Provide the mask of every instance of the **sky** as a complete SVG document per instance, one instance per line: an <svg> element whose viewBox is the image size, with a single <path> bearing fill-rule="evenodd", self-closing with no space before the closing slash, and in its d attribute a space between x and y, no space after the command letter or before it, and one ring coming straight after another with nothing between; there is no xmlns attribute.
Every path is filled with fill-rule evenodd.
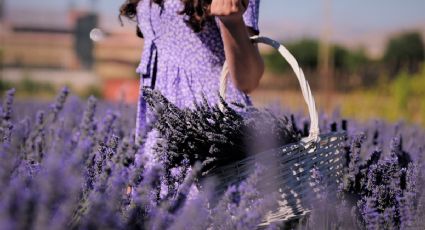
<svg viewBox="0 0 425 230"><path fill-rule="evenodd" d="M397 31L418 28L425 34L425 0L306 0L261 0L260 7L260 33L281 39L295 39L301 37L320 36L320 31L324 28L325 16L325 1L330 2L331 15L328 19L333 40L349 43L363 42L367 43ZM124 0L6 0L6 14L21 22L27 21L45 23L58 23L65 22L65 18L61 16L65 14L70 5L80 8L90 8L92 3L96 1L96 9L102 13L103 25L114 27L119 26L117 15L118 9Z"/></svg>

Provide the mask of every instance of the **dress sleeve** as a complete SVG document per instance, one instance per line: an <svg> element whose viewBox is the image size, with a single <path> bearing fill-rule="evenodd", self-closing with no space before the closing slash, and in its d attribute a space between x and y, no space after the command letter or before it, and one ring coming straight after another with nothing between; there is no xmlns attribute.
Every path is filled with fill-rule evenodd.
<svg viewBox="0 0 425 230"><path fill-rule="evenodd" d="M259 30L258 24L259 18L259 10L260 0L249 0L249 3L247 8L245 12L244 11L243 19L247 27L250 27L255 33L255 35L258 35L260 31Z"/></svg>

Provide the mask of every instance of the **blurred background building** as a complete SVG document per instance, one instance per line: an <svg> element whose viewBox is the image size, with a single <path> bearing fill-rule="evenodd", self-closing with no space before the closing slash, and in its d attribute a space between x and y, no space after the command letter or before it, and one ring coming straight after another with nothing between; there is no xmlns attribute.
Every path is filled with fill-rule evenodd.
<svg viewBox="0 0 425 230"><path fill-rule="evenodd" d="M2 0L0 7L1 11L1 80L4 88L8 87L8 84L23 88L29 96L34 93L47 98L59 88L67 84L74 92L85 96L92 94L110 100L124 100L128 102L136 102L138 90L138 83L135 71L143 45L143 41L135 36L133 31L119 28L107 30L99 29L99 13L94 10L95 6L91 9L78 9L71 1L66 12L64 23L37 22L35 23L30 20L22 21L12 19L20 15L13 15L9 21L4 14L5 2ZM34 12L29 11L28 18L39 15L35 9ZM21 14L17 8L16 13L26 17L25 13L29 10L24 8ZM52 14L51 20L57 20L58 15Z"/></svg>
<svg viewBox="0 0 425 230"><path fill-rule="evenodd" d="M302 1L276 0L263 0L260 9L260 30L262 34L281 41L294 55L301 64L312 87L321 111L333 112L337 107L344 115L359 118L383 117L393 121L402 118L414 122L425 122L425 72L423 63L425 59L424 43L425 27L425 1L413 0L406 3L395 0L372 2L364 0L306 0ZM0 0L0 90L16 87L20 98L51 99L62 85L68 85L74 93L84 97L92 95L111 101L123 100L135 104L138 94L138 77L135 72L143 46L143 40L136 36L135 23L124 19L124 26L119 25L118 10L123 1L72 0L66 1L40 0L33 2L21 0ZM305 109L297 81L287 65L276 52L265 46L259 46L266 64L266 72L258 89L251 94L257 106L275 102L289 109Z"/></svg>

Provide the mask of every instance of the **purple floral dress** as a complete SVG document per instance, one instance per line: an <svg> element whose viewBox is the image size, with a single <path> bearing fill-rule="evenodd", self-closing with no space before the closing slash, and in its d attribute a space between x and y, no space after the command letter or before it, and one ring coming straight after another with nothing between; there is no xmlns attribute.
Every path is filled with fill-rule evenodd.
<svg viewBox="0 0 425 230"><path fill-rule="evenodd" d="M158 90L178 107L194 107L194 101L201 101L203 93L210 104L218 103L219 78L222 67L225 60L224 49L217 18L207 23L202 32L196 33L183 21L187 16L178 14L183 8L182 0L165 0L162 7L149 0L141 0L137 7L137 15L138 25L144 36L144 46L140 64L136 70L140 75L140 93L138 105L136 127L136 138L143 133L147 134L144 144L144 156L152 157L151 151L158 135L157 130L148 130L153 114L147 106L143 98L142 86L148 86ZM249 5L243 16L246 25L258 33L259 0L249 0ZM235 88L230 76L229 78L226 101L235 101L245 104L251 104L250 98L242 92Z"/></svg>

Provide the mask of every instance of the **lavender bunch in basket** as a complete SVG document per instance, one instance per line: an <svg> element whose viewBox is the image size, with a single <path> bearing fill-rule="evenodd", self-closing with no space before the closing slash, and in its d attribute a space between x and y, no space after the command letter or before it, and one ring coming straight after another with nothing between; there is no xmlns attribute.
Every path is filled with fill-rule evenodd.
<svg viewBox="0 0 425 230"><path fill-rule="evenodd" d="M195 103L195 109L185 108L181 109L171 103L157 91L145 88L146 101L154 110L157 116L157 121L154 126L160 133L163 141L157 144L156 151L163 162L167 172L171 172L173 168L183 165L192 165L197 161L203 162L203 175L207 175L209 171L215 168L233 163L243 159L253 152L247 143L256 143L255 151L260 152L283 145L296 142L301 139L302 133L287 116L277 116L267 110L262 110L251 107L245 107L238 105L245 113L239 113L220 98L225 110L220 110L218 105L210 106L205 98L202 103ZM268 142L259 142L265 136L276 141Z"/></svg>

